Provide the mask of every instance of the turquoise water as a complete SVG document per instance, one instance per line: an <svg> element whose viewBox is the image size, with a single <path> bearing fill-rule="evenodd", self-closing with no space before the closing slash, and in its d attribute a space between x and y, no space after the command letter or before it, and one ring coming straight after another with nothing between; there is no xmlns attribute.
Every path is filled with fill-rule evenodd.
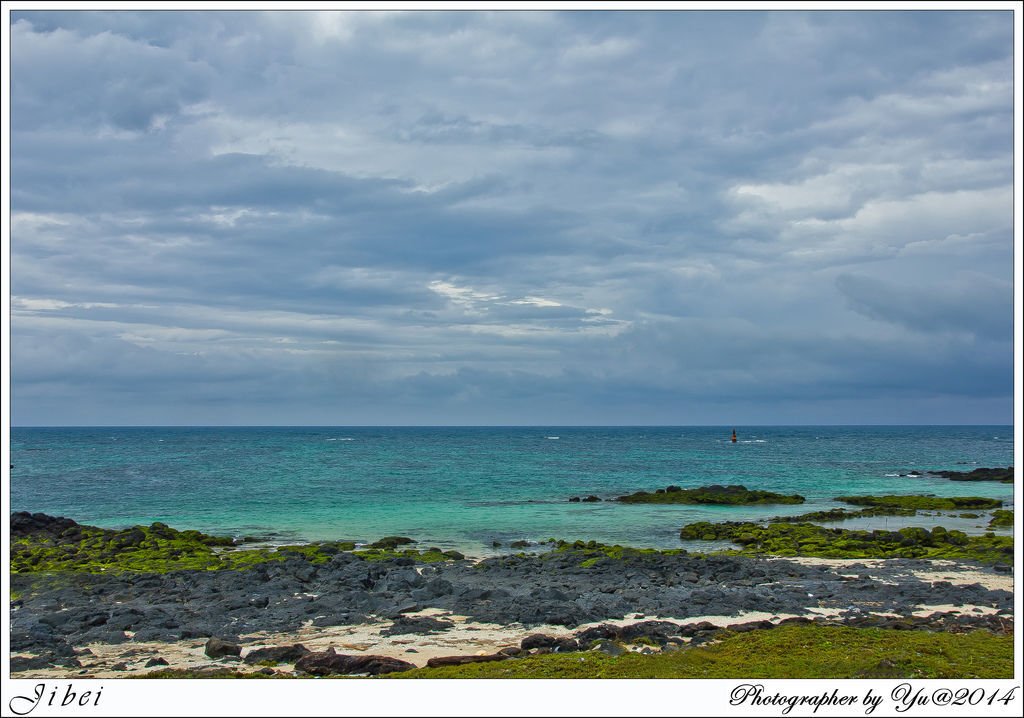
<svg viewBox="0 0 1024 718"><path fill-rule="evenodd" d="M937 427L737 427L739 443L729 442L731 427L315 428L13 428L11 438L11 508L69 516L81 522L110 528L161 521L173 526L234 535L259 535L284 540L348 539L371 540L394 533L479 554L488 552L493 541L585 538L637 546L679 547L678 528L691 521L747 519L804 512L838 505L830 499L843 494L912 493L985 496L1013 502L1011 485L900 477L895 474L932 469L964 470L1013 464L1013 432L1010 426ZM570 496L597 494L603 498L670 485L696 487L715 482L807 496L807 503L799 506L735 507L653 506L567 503ZM979 523L944 518L943 525L969 530Z"/></svg>

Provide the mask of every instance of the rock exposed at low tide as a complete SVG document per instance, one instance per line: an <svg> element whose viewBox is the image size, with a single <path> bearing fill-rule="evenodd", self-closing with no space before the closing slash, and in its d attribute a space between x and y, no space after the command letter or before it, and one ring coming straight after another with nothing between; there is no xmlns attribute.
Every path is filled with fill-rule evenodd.
<svg viewBox="0 0 1024 718"><path fill-rule="evenodd" d="M10 613L10 651L36 655L15 664L76 665L74 648L89 644L208 639L208 655L238 658L245 646L240 637L259 632L293 632L310 623L316 626L352 625L391 618L393 633L445 631L449 622L435 618L405 616L406 611L433 608L489 623L576 627L638 614L676 619L714 615L737 615L752 611L801 615L811 608L892 612L906 617L921 605L977 605L1012 612L1013 594L976 584L923 581L910 571L933 569L931 562L900 558L873 565L851 564L838 569L780 559L637 552L615 557L567 547L541 554L494 557L479 562L457 561L417 565L402 557L370 561L343 550L316 564L300 555L239 570L185 570L162 573L62 573L60 580L31 573L12 573L10 586L19 596ZM647 622L634 629L654 643L696 630ZM631 639L614 628L588 629L587 641ZM284 657L269 653L253 662L306 660L298 650ZM974 571L1003 577L1004 566L969 566ZM244 654L247 661L257 655L260 647Z"/></svg>

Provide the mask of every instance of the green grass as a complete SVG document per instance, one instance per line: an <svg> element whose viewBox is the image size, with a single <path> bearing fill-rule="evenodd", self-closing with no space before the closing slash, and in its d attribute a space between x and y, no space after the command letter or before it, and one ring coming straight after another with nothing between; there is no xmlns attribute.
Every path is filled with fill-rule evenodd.
<svg viewBox="0 0 1024 718"><path fill-rule="evenodd" d="M786 495L760 490L750 490L743 486L737 485L724 486L713 485L692 489L682 489L676 486L670 486L665 489L659 489L652 493L641 491L628 495L617 497L616 501L624 503L664 504L700 504L733 505L762 504L804 504L805 498L799 495Z"/></svg>
<svg viewBox="0 0 1024 718"><path fill-rule="evenodd" d="M884 496L848 496L836 497L836 500L856 505L874 507L895 507L919 510L995 509L1003 506L1003 501L981 497L952 497L948 498L916 495L886 495Z"/></svg>
<svg viewBox="0 0 1024 718"><path fill-rule="evenodd" d="M1013 678L1013 635L996 635L984 630L960 634L851 628L839 626L788 626L733 635L716 644L682 649L676 652L647 655L629 654L614 658L598 652L542 655L499 662L471 664L390 674L387 678L683 678L710 679L764 678L836 679L853 678L914 678L918 679Z"/></svg>
<svg viewBox="0 0 1024 718"><path fill-rule="evenodd" d="M909 527L894 531L874 531L828 528L808 523L775 523L764 526L753 523L727 522L720 523L699 522L682 527L680 533L681 540L729 540L743 548L729 552L751 555L802 556L832 558L910 558L975 560L988 563L1013 561L1013 538L987 533L981 536L970 536L960 531L948 531L940 526L929 531L919 527Z"/></svg>

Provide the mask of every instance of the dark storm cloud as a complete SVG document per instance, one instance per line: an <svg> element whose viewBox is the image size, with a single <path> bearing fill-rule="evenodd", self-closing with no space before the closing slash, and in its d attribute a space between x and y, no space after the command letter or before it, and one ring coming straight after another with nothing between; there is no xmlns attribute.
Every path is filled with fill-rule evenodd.
<svg viewBox="0 0 1024 718"><path fill-rule="evenodd" d="M12 373L15 423L467 423L768 421L1009 420L1011 405L1012 14L1001 12L411 12L39 12L11 14Z"/></svg>

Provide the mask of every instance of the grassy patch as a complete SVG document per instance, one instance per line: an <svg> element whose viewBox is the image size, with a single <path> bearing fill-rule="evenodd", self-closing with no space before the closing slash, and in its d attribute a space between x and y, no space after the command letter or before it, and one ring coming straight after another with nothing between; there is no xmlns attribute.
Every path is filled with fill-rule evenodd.
<svg viewBox="0 0 1024 718"><path fill-rule="evenodd" d="M1006 678L1013 677L1013 636L980 631L961 634L850 628L839 626L788 626L734 635L715 645L685 648L677 652L648 655L628 654L616 658L597 652L543 655L500 662L471 664L390 674L388 678L693 678L701 679L772 678L830 679L857 678Z"/></svg>
<svg viewBox="0 0 1024 718"><path fill-rule="evenodd" d="M884 496L850 496L836 497L836 500L855 505L874 507L895 507L919 510L950 510L973 509L992 509L1001 507L1004 503L999 500L980 497L953 497L949 498L915 495L902 496L892 495Z"/></svg>
<svg viewBox="0 0 1024 718"><path fill-rule="evenodd" d="M894 531L874 531L828 528L808 523L775 523L764 526L752 523L730 522L719 523L699 522L682 527L680 535L681 540L729 540L743 547L733 552L751 555L803 556L833 558L899 558L964 559L989 562L1013 562L1013 537L992 535L970 536L960 531L948 531L942 527L936 527L930 531L919 527L909 527Z"/></svg>
<svg viewBox="0 0 1024 718"><path fill-rule="evenodd" d="M666 504L707 504L730 505L765 504L804 504L805 498L799 495L786 495L760 490L750 490L740 485L722 486L718 484L694 489L685 489L675 486L670 486L665 489L659 489L652 493L641 491L628 495L617 497L616 501L624 503Z"/></svg>

